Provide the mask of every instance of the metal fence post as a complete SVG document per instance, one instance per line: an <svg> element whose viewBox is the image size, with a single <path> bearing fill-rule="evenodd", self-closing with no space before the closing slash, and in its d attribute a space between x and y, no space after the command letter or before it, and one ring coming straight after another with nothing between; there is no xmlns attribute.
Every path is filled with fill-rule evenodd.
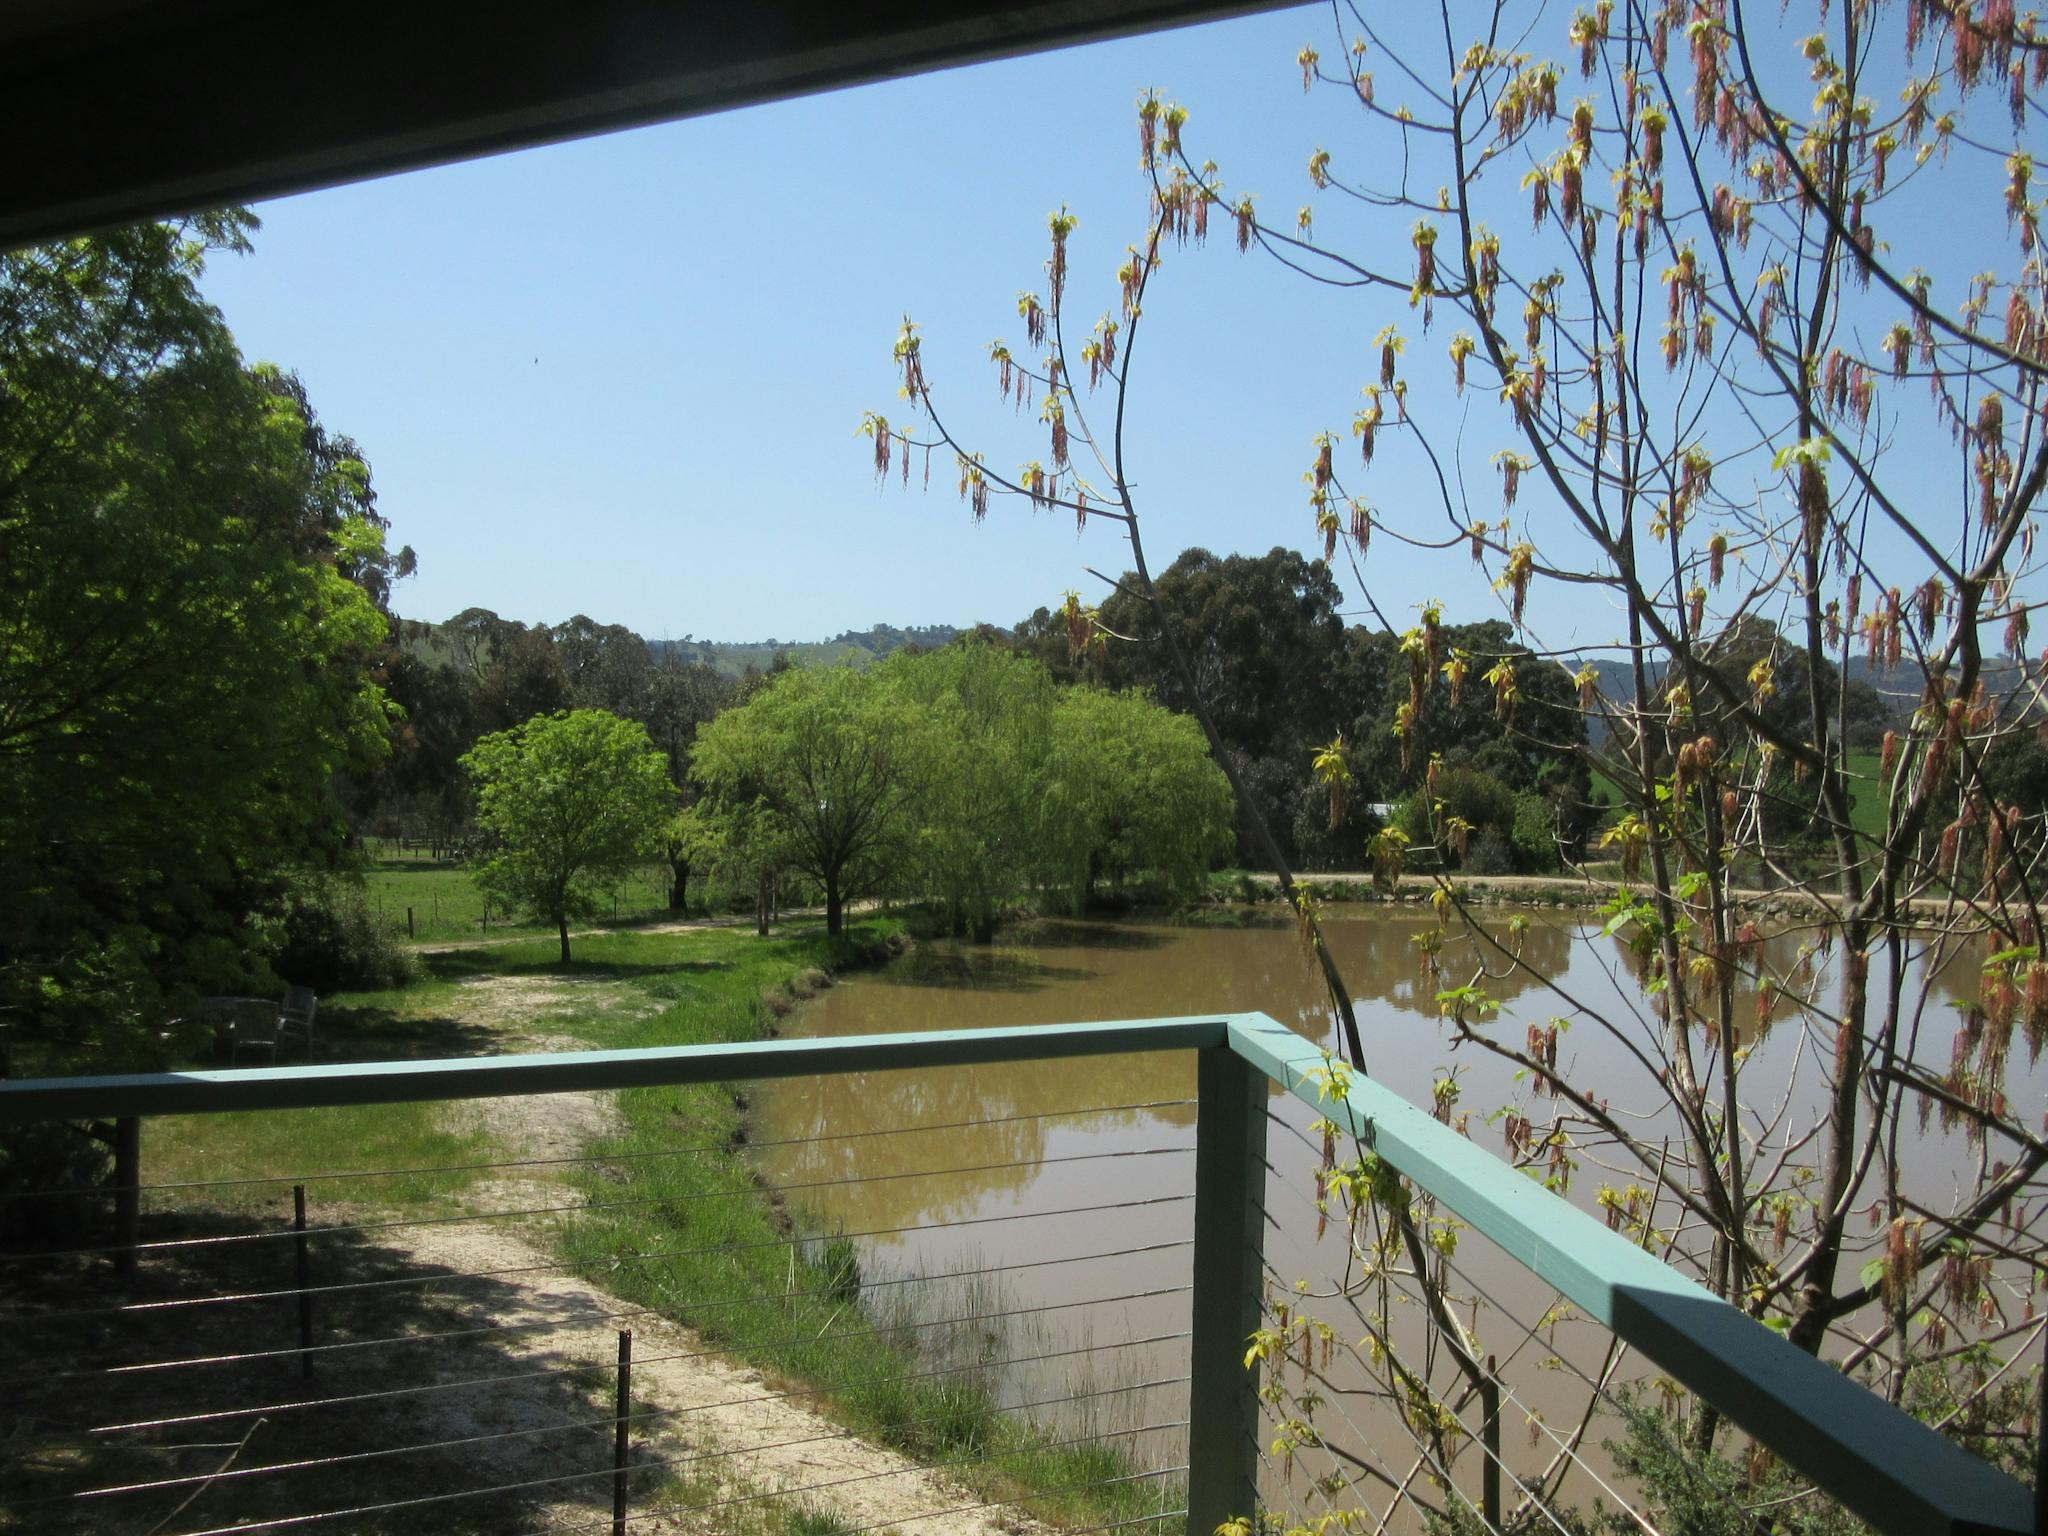
<svg viewBox="0 0 2048 1536"><path fill-rule="evenodd" d="M1267 1078L1226 1047L1199 1050L1193 1274L1187 1530L1190 1536L1210 1536L1223 1522L1257 1514L1258 1374L1243 1362L1248 1337L1260 1326L1262 1215L1266 1129Z"/></svg>
<svg viewBox="0 0 2048 1536"><path fill-rule="evenodd" d="M627 1536L629 1483L630 1464L632 1329L618 1331L618 1357L616 1381L612 1530L615 1536Z"/></svg>
<svg viewBox="0 0 2048 1536"><path fill-rule="evenodd" d="M133 1278L138 1271L140 1234L141 1122L138 1116L122 1116L115 1121L113 1138L114 1160L115 1210L118 1248L117 1267L122 1278Z"/></svg>

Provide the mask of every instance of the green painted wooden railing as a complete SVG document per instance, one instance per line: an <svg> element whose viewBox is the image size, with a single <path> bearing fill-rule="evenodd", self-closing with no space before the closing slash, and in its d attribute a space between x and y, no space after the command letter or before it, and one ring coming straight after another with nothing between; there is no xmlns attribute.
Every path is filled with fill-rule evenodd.
<svg viewBox="0 0 2048 1536"><path fill-rule="evenodd" d="M83 1117L112 1118L448 1099L1185 1049L1199 1052L1188 1530L1200 1536L1256 1504L1256 1378L1241 1362L1259 1315L1259 1204L1268 1078L1325 1114L1486 1237L1873 1526L1889 1533L2035 1533L2034 1494L1705 1290L1373 1080L1353 1075L1340 1103L1325 1098L1326 1057L1318 1047L1262 1013L619 1051L0 1082L0 1123Z"/></svg>

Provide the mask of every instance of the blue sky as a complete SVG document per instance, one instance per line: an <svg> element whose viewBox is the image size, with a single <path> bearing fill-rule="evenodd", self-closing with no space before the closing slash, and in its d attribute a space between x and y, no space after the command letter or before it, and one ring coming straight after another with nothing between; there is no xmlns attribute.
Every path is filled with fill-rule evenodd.
<svg viewBox="0 0 2048 1536"><path fill-rule="evenodd" d="M1192 140L1283 209L1304 198L1319 103L1303 96L1295 54L1329 19L1314 7L916 78L267 202L253 257L216 262L206 281L249 355L298 370L325 422L363 444L396 539L418 549L421 570L398 600L407 615L439 619L474 604L531 622L585 612L657 636L811 639L870 623L1011 622L1072 587L1101 596L1084 570L1128 565L1116 535L1008 508L973 526L940 466L931 493L874 485L860 413L900 407L889 350L906 311L924 325L931 380L955 417L985 428L991 463L1011 466L1043 453L1040 428L999 406L985 348L999 334L1021 344L1016 293L1043 284L1046 215L1064 202L1078 214L1073 299L1092 315L1116 302L1115 270L1147 213L1134 127L1139 90L1153 85L1194 111ZM1155 568L1189 545L1253 552L1310 538L1300 478L1315 431L1348 421L1375 333L1401 306L1338 300L1221 241L1168 261L1151 307L1132 407L1132 449Z"/></svg>
<svg viewBox="0 0 2048 1536"><path fill-rule="evenodd" d="M1128 567L1119 533L1002 503L977 527L937 462L931 491L876 484L858 426L865 408L903 414L890 349L906 312L924 328L926 373L951 424L1001 469L1046 456L1044 428L1000 403L986 347L997 336L1022 349L1017 293L1043 287L1047 214L1064 204L1076 214L1068 313L1082 324L1117 304L1116 268L1147 217L1148 185L1138 166L1135 102L1148 86L1192 110L1187 143L1282 226L1312 196L1306 161L1327 144L1339 175L1360 174L1358 107L1332 88L1304 95L1296 55L1308 40L1335 56L1329 11L1312 7L905 80L268 202L253 257L216 262L206 281L249 355L299 371L323 420L364 446L395 541L415 546L421 569L397 599L405 615L438 620L473 605L531 622L583 613L659 637L808 640L871 624L1013 622L1072 588L1102 597L1088 570ZM1496 513L1495 422L1441 380L1450 316L1426 339L1402 294L1324 288L1235 248L1222 220L1209 247L1171 252L1149 295L1130 405L1129 458L1155 571L1189 545L1246 553L1315 543L1302 480L1318 431L1338 433L1347 477L1397 522L1436 503L1413 453L1386 452L1361 476L1348 424L1376 367L1375 334L1398 322L1436 382L1420 397L1446 449L1461 431L1473 515ZM1499 614L1501 602L1461 552L1417 553L1380 538L1369 559L1375 595L1397 626L1433 596L1458 620ZM1936 271L1977 254L1964 230L1981 215L1986 246L2005 246L1996 186L1961 166L1934 169L1886 228L1931 241ZM1614 637L1619 619L1594 588L1537 588L1529 612L1537 644L1591 645ZM1889 461L1945 528L1966 516L1949 453ZM1409 214L1344 243L1406 273ZM1526 227L1516 165L1488 184L1502 228ZM1547 552L1560 536L1528 493L1518 511Z"/></svg>

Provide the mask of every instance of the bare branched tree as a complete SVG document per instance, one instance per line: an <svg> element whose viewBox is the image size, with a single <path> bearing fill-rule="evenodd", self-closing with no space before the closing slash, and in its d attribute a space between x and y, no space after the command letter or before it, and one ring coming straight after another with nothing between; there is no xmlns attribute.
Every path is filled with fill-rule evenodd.
<svg viewBox="0 0 2048 1536"><path fill-rule="evenodd" d="M2015 1363L2040 1334L2032 1299L2048 1253L2036 1220L2048 1152L2037 1096L2007 1093L2016 1042L2032 1064L2048 1031L2048 961L2041 949L2048 662L2024 654L2042 583L2034 533L2048 471L2048 288L2030 146L2048 76L2048 35L2004 0L1830 0L1752 15L1742 0L1604 0L1567 18L1525 0L1404 11L1398 37L1339 0L1329 49L1300 52L1304 89L1339 92L1356 114L1356 141L1308 158L1315 203L1278 225L1189 149L1186 110L1148 94L1137 121L1152 210L1119 275L1120 301L1070 348L1066 211L1053 218L1045 292L1020 301L1029 351L992 350L999 389L1037 407L1045 456L1007 477L953 433L908 321L895 352L917 428L868 417L879 472L916 453L947 455L977 520L999 495L1116 524L1128 537L1139 596L1153 598L1123 431L1146 295L1165 249L1222 234L1329 288L1379 331L1349 434L1313 438L1307 511L1325 559L1343 558L1374 615L1375 538L1478 563L1524 644L1570 674L1592 729L1592 767L1622 798L1598 841L1609 918L1647 1007L1620 1009L1555 972L1534 976L1557 1018L1603 1034L1632 1071L1626 1094L1580 1080L1555 1023L1502 1022L1499 983L1532 967L1513 928L1474 920L1458 877L1435 873L1438 934L1423 946L1451 1042L1511 1065L1527 1092L1495 1118L1509 1157L1565 1186L1583 1163L1600 1171L1574 1193L1706 1286L1992 1453L2024 1456L2033 1396ZM1460 1447L1434 1409L1499 1411L1495 1373L1447 1303L1459 1287L1432 1213L1362 1155L1340 1165L1333 1147L1319 1197L1353 1235L1352 1300L1403 1275L1437 1324L1436 1356L1394 1363L1389 1390L1443 1475ZM1393 729L1406 738L1434 690L1463 688L1471 659L1447 648L1436 604L1400 635L1409 691ZM1431 848L1386 831L1369 850L1380 873L1454 869L1461 835L1423 768ZM1365 1067L1352 1007L1307 896L1262 837L1330 989L1351 1067ZM1480 677L1512 730L1519 674L1503 662ZM1220 762L1231 768L1170 625L1161 627ZM1075 648L1114 642L1071 594L1066 609ZM1312 768L1340 796L1353 773L1340 740ZM1913 1148L1953 1134L1967 1156L1918 1159ZM1588 635L1589 597L1615 614L1616 634ZM1398 485L1398 513L1373 505L1374 480ZM1283 1311L1275 1349L1312 1325ZM1697 1413L1692 1450L1713 1444L1713 1416Z"/></svg>

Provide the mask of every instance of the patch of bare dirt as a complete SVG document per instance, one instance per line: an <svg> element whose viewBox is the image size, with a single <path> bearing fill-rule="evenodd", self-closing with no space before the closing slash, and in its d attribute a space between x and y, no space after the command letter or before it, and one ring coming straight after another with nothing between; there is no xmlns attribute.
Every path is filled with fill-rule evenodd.
<svg viewBox="0 0 2048 1536"><path fill-rule="evenodd" d="M574 1091L543 1095L521 1095L476 1099L451 1106L450 1114L458 1129L483 1132L496 1146L496 1155L508 1161L575 1158L589 1144L616 1134L620 1121L613 1092ZM486 978L463 989L488 992L498 1010L496 1019L471 1012L472 1020L499 1024L506 1052L560 1052L592 1049L590 1042L573 1035L506 1027L523 1006L555 1010L579 1005L560 1003L552 989L531 985L550 978Z"/></svg>
<svg viewBox="0 0 2048 1536"><path fill-rule="evenodd" d="M662 1002L606 976L525 974L475 977L459 983L456 994L456 1009L466 1018L507 1032L507 1045L524 1049L589 1048L546 1044L547 1040L569 1038L534 1027L552 1021L567 1022L596 1011L615 1016L642 1016L660 1010Z"/></svg>

